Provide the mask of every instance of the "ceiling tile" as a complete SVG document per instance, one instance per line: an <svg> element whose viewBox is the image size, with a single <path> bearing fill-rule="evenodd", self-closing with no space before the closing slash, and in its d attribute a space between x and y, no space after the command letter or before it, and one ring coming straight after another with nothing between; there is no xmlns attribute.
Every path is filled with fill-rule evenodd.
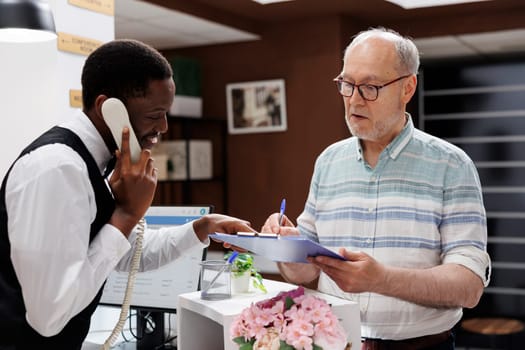
<svg viewBox="0 0 525 350"><path fill-rule="evenodd" d="M478 53L471 48L463 44L463 43L453 36L444 36L440 37L421 38L414 40L416 45L420 51L422 60L433 58L438 58L460 56L474 55Z"/></svg>
<svg viewBox="0 0 525 350"><path fill-rule="evenodd" d="M525 29L520 29L518 30L512 30L493 32L470 35L460 35L458 38L481 53L500 53L521 52L525 52Z"/></svg>
<svg viewBox="0 0 525 350"><path fill-rule="evenodd" d="M159 49L165 49L243 41L260 39L257 35L176 11L140 1L134 0L116 0L115 9L115 38L130 38L142 41Z"/></svg>
<svg viewBox="0 0 525 350"><path fill-rule="evenodd" d="M220 43L236 42L260 39L257 35L181 12L165 8L148 2L137 0L115 0L115 38L131 38L143 41L159 49L168 49L194 46L209 45ZM448 36L415 39L422 56L422 60L438 58L477 55L491 53L516 52L525 52L525 29L520 29L468 35Z"/></svg>

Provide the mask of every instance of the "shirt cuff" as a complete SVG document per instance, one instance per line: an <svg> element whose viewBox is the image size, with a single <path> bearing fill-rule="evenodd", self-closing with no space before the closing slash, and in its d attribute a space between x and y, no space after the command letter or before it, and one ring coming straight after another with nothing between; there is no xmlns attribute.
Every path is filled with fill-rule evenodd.
<svg viewBox="0 0 525 350"><path fill-rule="evenodd" d="M485 287L487 287L490 281L491 273L491 263L490 258L487 252L474 247L458 247L448 252L444 258L443 263L455 263L464 266L472 271L481 278Z"/></svg>
<svg viewBox="0 0 525 350"><path fill-rule="evenodd" d="M198 246L202 248L207 248L210 244L210 239L207 237L204 241L200 241L195 231L193 226L193 222L189 222L185 224L180 226L179 225L179 230L178 235L181 235L177 239L179 245L179 249L189 249L193 247Z"/></svg>

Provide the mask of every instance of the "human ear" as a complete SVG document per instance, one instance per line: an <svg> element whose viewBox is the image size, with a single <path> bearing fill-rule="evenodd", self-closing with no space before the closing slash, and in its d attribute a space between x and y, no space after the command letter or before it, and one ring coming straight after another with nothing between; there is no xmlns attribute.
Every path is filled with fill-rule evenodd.
<svg viewBox="0 0 525 350"><path fill-rule="evenodd" d="M417 76L414 74L407 78L405 83L403 87L403 92L402 99L405 104L407 104L411 99L415 93L416 92L417 84Z"/></svg>

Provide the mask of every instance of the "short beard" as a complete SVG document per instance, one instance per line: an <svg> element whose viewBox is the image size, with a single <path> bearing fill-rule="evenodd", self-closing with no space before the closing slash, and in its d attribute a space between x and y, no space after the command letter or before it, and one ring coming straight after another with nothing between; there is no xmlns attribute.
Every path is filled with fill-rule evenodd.
<svg viewBox="0 0 525 350"><path fill-rule="evenodd" d="M354 129L351 125L348 117L345 115L345 121L350 132L354 136L362 140L369 141L379 141L383 137L389 133L396 125L399 121L392 117L386 120L378 122L374 122L372 129L368 132L360 132Z"/></svg>

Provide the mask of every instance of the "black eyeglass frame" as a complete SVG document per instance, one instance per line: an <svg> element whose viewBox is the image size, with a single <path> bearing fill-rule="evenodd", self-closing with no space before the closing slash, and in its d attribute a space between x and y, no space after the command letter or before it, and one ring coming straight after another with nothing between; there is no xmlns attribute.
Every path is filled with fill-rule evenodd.
<svg viewBox="0 0 525 350"><path fill-rule="evenodd" d="M404 75L397 78L391 81L381 85L367 84L369 83L361 84L356 84L349 82L345 80L341 77L337 77L332 80L336 83L338 92L345 97L352 97L356 87L360 95L364 100L369 101L374 101L378 99L379 95L379 91L383 88L394 83L409 77L413 74L407 74L409 75ZM365 86L374 88L376 93L375 98L371 99L365 97L363 92L361 89L362 86ZM345 83L352 87L352 92L348 95L343 95L341 87L343 83Z"/></svg>

